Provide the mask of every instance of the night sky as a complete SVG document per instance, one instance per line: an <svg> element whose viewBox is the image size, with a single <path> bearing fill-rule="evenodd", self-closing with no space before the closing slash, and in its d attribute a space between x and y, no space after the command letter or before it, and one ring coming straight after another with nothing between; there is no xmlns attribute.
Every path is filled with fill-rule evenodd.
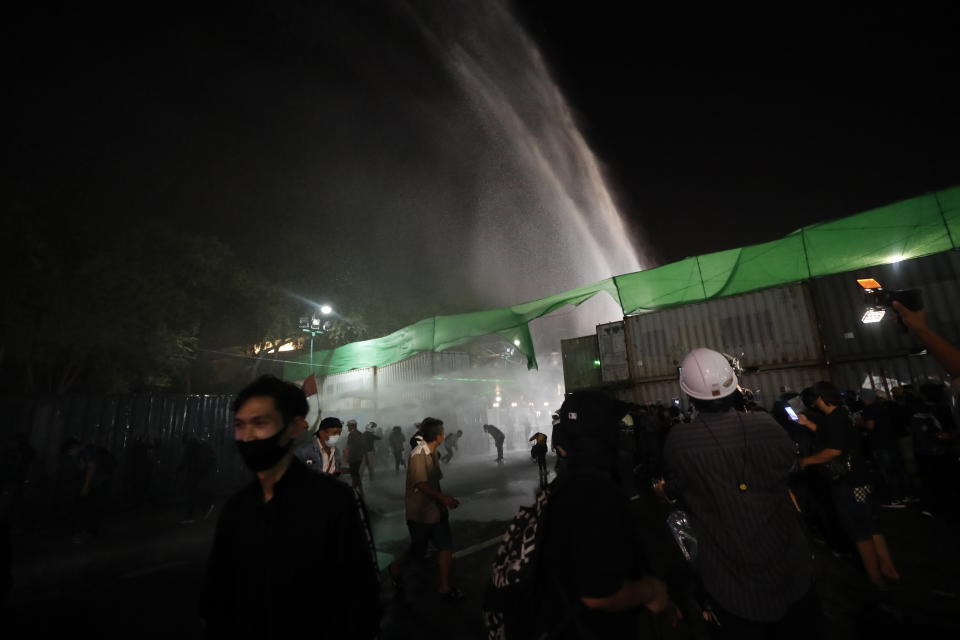
<svg viewBox="0 0 960 640"><path fill-rule="evenodd" d="M108 238L112 229L149 219L225 238L244 260L269 272L277 282L310 296L341 278L379 296L416 305L415 316L521 300L537 291L472 292L458 278L478 271L478 264L447 252L445 239L472 231L456 212L494 194L497 159L470 147L480 128L460 115L457 92L411 24L411 13L428 14L441 3L288 3L240 4L213 16L171 6L145 13L26 10L4 26L4 51L13 68L7 86L9 167L3 179L7 210L90 222ZM783 17L752 23L727 15L722 22L630 13L625 3L519 2L515 13L542 50L547 64L568 99L649 264L771 239L806 224L857 212L960 182L957 21L950 14L872 24L848 15L807 26ZM551 251L549 237L531 251ZM474 159L486 178L473 175ZM448 17L446 27L464 28Z"/></svg>

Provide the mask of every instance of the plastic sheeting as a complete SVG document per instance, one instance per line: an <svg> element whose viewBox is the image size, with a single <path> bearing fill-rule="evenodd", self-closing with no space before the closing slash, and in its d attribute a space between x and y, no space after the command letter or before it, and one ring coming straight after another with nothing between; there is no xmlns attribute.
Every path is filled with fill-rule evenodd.
<svg viewBox="0 0 960 640"><path fill-rule="evenodd" d="M326 375L358 368L387 365L426 350L443 351L484 335L496 334L516 344L527 357L529 368L537 367L528 323L566 305L579 305L604 290L619 303L625 314L652 310L707 300L937 253L960 247L960 187L954 187L837 220L815 224L798 230L779 240L693 257L653 269L627 274L530 302L499 309L425 319L382 338L353 343L314 355L312 364L305 355L298 358L303 364L287 364L283 375L288 379L301 379L312 373Z"/></svg>

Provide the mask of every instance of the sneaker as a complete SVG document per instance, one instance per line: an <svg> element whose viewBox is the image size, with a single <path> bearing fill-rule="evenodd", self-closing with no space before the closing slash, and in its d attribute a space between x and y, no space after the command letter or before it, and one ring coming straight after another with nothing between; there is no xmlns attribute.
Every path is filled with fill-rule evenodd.
<svg viewBox="0 0 960 640"><path fill-rule="evenodd" d="M907 505L903 502L899 500L891 500L890 502L886 503L880 505L881 508L894 509L904 509Z"/></svg>

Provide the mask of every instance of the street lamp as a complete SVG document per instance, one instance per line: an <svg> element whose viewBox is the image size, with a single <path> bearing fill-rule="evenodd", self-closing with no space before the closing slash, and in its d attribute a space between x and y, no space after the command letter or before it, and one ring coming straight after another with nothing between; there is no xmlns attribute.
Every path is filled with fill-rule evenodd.
<svg viewBox="0 0 960 640"><path fill-rule="evenodd" d="M330 315L333 311L332 307L328 305L323 305L310 316L302 316L299 321L299 328L303 331L310 334L310 340L309 361L311 368L311 373L313 373L313 363L314 341L316 335L321 335L327 332L331 325L331 321L323 321L320 315Z"/></svg>

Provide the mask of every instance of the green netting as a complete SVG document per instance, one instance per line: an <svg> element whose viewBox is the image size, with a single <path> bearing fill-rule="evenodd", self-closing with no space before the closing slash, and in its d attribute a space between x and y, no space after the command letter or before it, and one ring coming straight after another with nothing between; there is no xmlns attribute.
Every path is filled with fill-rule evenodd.
<svg viewBox="0 0 960 640"><path fill-rule="evenodd" d="M528 367L536 368L529 322L567 305L579 305L603 290L612 296L626 313L658 309L716 298L931 254L957 248L960 241L960 187L955 187L833 221L811 225L771 242L697 256L652 269L619 276L541 299L495 310L428 318L384 337L345 345L333 350L315 353L311 364L308 356L300 356L301 364L288 364L283 372L287 379L300 379L314 372L323 375L359 368L387 365L426 350L442 351L494 333L515 344L528 358Z"/></svg>

